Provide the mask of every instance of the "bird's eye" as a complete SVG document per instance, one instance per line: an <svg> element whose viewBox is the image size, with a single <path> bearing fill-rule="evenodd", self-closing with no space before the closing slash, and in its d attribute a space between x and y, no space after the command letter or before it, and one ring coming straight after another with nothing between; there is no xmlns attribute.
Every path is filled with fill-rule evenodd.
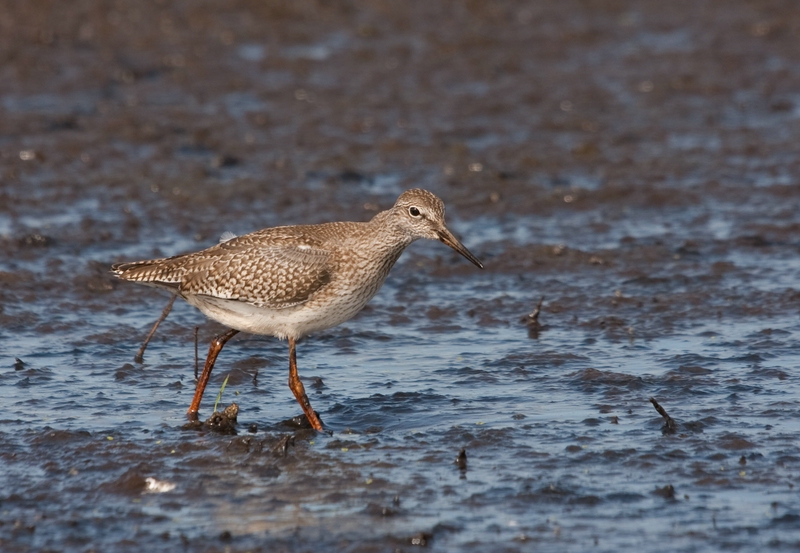
<svg viewBox="0 0 800 553"><path fill-rule="evenodd" d="M415 217L420 217L421 213L419 209L415 206L411 206L408 211L411 216L417 218Z"/></svg>

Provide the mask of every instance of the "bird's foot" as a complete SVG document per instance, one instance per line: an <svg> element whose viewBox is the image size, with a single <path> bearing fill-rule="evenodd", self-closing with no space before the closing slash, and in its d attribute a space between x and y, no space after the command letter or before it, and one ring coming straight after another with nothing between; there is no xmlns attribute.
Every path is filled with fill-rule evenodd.
<svg viewBox="0 0 800 553"><path fill-rule="evenodd" d="M314 430L318 432L324 432L333 435L332 431L325 429L321 419L316 411L314 411L319 427L315 427L314 423L304 414L298 415L290 419L282 421L282 424L296 430Z"/></svg>

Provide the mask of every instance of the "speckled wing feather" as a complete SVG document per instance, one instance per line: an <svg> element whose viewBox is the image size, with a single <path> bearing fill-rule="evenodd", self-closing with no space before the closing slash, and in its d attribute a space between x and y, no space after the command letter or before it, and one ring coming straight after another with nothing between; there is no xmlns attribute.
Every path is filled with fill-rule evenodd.
<svg viewBox="0 0 800 553"><path fill-rule="evenodd" d="M182 294L193 294L246 302L256 306L280 309L302 304L330 281L331 274L329 266L330 253L319 244L300 244L292 237L272 236L267 244L255 233L233 239L196 253L157 260L117 264L111 270L122 279L170 289Z"/></svg>

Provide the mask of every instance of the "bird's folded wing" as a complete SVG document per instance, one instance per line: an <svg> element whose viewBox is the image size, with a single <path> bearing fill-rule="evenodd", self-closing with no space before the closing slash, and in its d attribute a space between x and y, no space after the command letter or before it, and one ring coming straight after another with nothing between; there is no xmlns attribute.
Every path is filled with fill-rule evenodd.
<svg viewBox="0 0 800 553"><path fill-rule="evenodd" d="M204 295L222 299L242 301L261 307L277 309L290 307L304 303L316 292L330 282L329 251L318 247L292 244L257 245L233 239L200 252L166 259L114 265L112 270L119 276L127 280L173 289L182 295Z"/></svg>

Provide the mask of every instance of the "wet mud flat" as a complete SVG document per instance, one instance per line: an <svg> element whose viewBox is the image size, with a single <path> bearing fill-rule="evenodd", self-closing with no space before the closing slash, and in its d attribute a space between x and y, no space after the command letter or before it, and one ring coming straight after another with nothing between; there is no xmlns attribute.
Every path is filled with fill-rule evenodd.
<svg viewBox="0 0 800 553"><path fill-rule="evenodd" d="M68 6L6 1L0 8L0 547L4 551L628 551L797 550L800 525L800 387L799 260L800 6L791 1L598 2L454 2L406 4L339 2L73 2ZM183 428L194 386L194 328L199 325L200 356L221 328L178 301L138 364L132 357L168 298L155 291L117 282L107 273L111 263L202 249L226 231L242 233L277 224L366 219L416 185L444 198L450 225L487 267L481 272L440 244L418 242L406 252L373 302L353 321L300 342L298 368L313 404L333 434L317 434L297 424L299 409L287 387L286 344L246 334L232 339L220 356L200 413L206 419L227 376L220 405L239 404L236 435ZM543 296L537 325L528 317Z"/></svg>

